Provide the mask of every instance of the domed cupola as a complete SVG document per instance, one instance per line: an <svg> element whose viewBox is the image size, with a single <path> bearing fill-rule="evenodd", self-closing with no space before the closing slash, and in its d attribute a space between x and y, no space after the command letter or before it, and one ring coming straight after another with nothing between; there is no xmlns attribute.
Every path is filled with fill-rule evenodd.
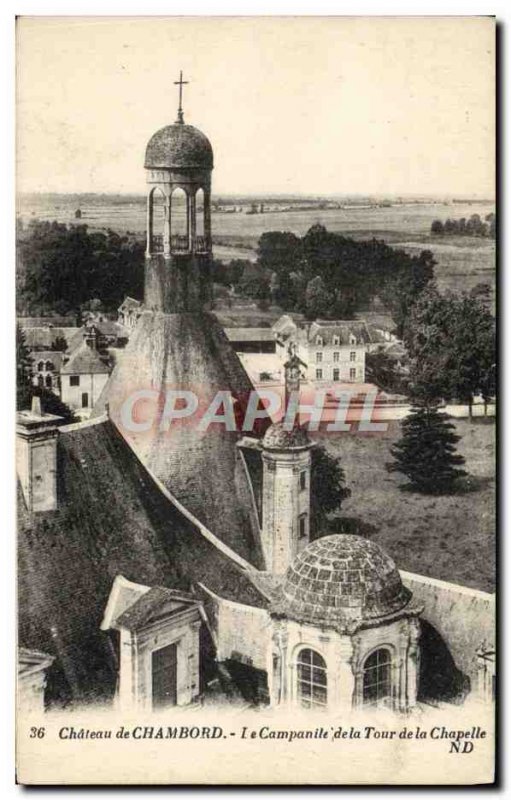
<svg viewBox="0 0 511 800"><path fill-rule="evenodd" d="M360 536L338 534L317 539L300 551L287 571L282 587L278 611L301 622L332 627L341 632L346 632L393 617L405 609L411 598L411 592L403 586L399 573L393 561L380 546Z"/></svg>
<svg viewBox="0 0 511 800"><path fill-rule="evenodd" d="M299 425L290 426L286 425L284 420L270 425L263 438L262 446L266 450L271 450L275 451L284 450L292 450L309 449L312 445L306 429Z"/></svg>
<svg viewBox="0 0 511 800"><path fill-rule="evenodd" d="M162 169L177 170L200 169L209 171L213 169L213 149L207 137L194 126L178 122L159 129L151 138L147 146L144 165L146 169L157 170Z"/></svg>

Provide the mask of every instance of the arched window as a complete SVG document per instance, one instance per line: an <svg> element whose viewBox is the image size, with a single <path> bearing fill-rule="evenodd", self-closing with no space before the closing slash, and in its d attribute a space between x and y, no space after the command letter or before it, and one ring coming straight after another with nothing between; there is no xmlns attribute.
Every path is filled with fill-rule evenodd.
<svg viewBox="0 0 511 800"><path fill-rule="evenodd" d="M37 369L40 373L41 372L44 370L44 363L43 361L39 361L37 365Z"/></svg>
<svg viewBox="0 0 511 800"><path fill-rule="evenodd" d="M171 201L171 246L173 250L188 250L188 245L189 228L188 225L188 198L185 192L182 188L178 187L172 192Z"/></svg>
<svg viewBox="0 0 511 800"><path fill-rule="evenodd" d="M39 374L37 378L37 383L38 387L43 388L44 386L44 378L42 374Z"/></svg>
<svg viewBox="0 0 511 800"><path fill-rule="evenodd" d="M392 655L388 648L380 648L371 653L365 660L363 670L363 703L371 705L378 705L391 697L392 689L392 682L391 678L392 668Z"/></svg>
<svg viewBox="0 0 511 800"><path fill-rule="evenodd" d="M151 190L149 197L150 209L150 230L148 234L151 238L151 253L157 253L163 252L163 243L165 216L165 205L166 199L164 193L158 186Z"/></svg>
<svg viewBox="0 0 511 800"><path fill-rule="evenodd" d="M47 361L46 364L46 371L52 372L53 370L54 372L54 365L51 361Z"/></svg>
<svg viewBox="0 0 511 800"><path fill-rule="evenodd" d="M321 655L311 649L302 649L299 653L297 659L297 696L298 702L302 707L309 708L325 708L327 704L327 675L326 664Z"/></svg>
<svg viewBox="0 0 511 800"><path fill-rule="evenodd" d="M205 203L204 192L202 188L197 190L195 197L196 219L196 235L199 237L204 237L205 233L204 218L204 205Z"/></svg>
<svg viewBox="0 0 511 800"><path fill-rule="evenodd" d="M52 387L52 376L48 374L49 375L46 375L45 381L46 387L51 389Z"/></svg>

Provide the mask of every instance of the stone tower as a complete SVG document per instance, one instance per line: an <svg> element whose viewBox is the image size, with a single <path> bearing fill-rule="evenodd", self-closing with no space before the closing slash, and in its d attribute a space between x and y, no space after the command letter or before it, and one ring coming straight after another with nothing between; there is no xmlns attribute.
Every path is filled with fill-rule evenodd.
<svg viewBox="0 0 511 800"><path fill-rule="evenodd" d="M262 442L263 479L262 522L262 537L267 569L276 574L283 574L287 569L299 551L310 542L310 501L311 451L313 444L304 428L297 426L288 431L282 421L269 427Z"/></svg>
<svg viewBox="0 0 511 800"><path fill-rule="evenodd" d="M283 421L270 426L262 441L263 480L262 523L262 536L267 568L276 574L284 574L295 557L310 541L310 497L311 475L311 450L314 445L310 440L305 428L296 423L291 427ZM301 366L305 366L296 354L294 348L290 347L288 360L285 364L285 412L293 398L299 398Z"/></svg>
<svg viewBox="0 0 511 800"><path fill-rule="evenodd" d="M210 272L211 264L211 174L213 167L213 150L207 137L195 127L185 123L182 107L182 87L184 83L181 74L179 108L176 122L160 129L151 138L146 148L145 165L148 186L147 205L147 236L144 305L147 310L171 313L200 311L211 304ZM156 219L156 210L161 211L161 219Z"/></svg>

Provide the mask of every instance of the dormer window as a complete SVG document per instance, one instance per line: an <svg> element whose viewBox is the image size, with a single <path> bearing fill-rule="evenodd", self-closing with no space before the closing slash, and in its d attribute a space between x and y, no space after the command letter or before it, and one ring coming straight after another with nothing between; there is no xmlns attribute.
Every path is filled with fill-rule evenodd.
<svg viewBox="0 0 511 800"><path fill-rule="evenodd" d="M357 340L355 336L352 334L350 334L350 344L352 345L357 344Z"/></svg>
<svg viewBox="0 0 511 800"><path fill-rule="evenodd" d="M317 336L316 339L316 343L318 346L322 346L324 345L324 341L322 336Z"/></svg>
<svg viewBox="0 0 511 800"><path fill-rule="evenodd" d="M336 346L340 345L340 339L339 335L334 335L333 338L333 345Z"/></svg>

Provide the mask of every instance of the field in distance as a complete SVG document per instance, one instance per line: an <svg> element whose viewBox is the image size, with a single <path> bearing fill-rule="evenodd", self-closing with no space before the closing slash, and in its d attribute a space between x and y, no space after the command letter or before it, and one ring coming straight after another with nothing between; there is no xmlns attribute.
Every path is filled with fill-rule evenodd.
<svg viewBox="0 0 511 800"><path fill-rule="evenodd" d="M259 198L251 204L244 198L239 201L229 198L229 202L220 202L212 216L214 256L226 261L236 258L255 260L257 241L261 234L269 230L289 231L301 236L315 223L323 224L328 230L358 239L378 238L414 254L428 248L435 254L437 279L441 289L469 290L478 283L489 283L494 291L495 281L495 241L476 237L430 236L431 222L436 219L460 218L478 214L483 218L496 209L491 202L462 200L455 202L403 199L394 203L357 200L325 200ZM55 220L61 222L86 224L92 229L103 230L110 228L120 233L131 232L142 237L145 233L146 220L145 199L142 195L21 195L18 199L18 215L26 224L30 219ZM339 207L324 207L333 202ZM74 217L79 208L81 219ZM258 211L252 213L254 205Z"/></svg>

